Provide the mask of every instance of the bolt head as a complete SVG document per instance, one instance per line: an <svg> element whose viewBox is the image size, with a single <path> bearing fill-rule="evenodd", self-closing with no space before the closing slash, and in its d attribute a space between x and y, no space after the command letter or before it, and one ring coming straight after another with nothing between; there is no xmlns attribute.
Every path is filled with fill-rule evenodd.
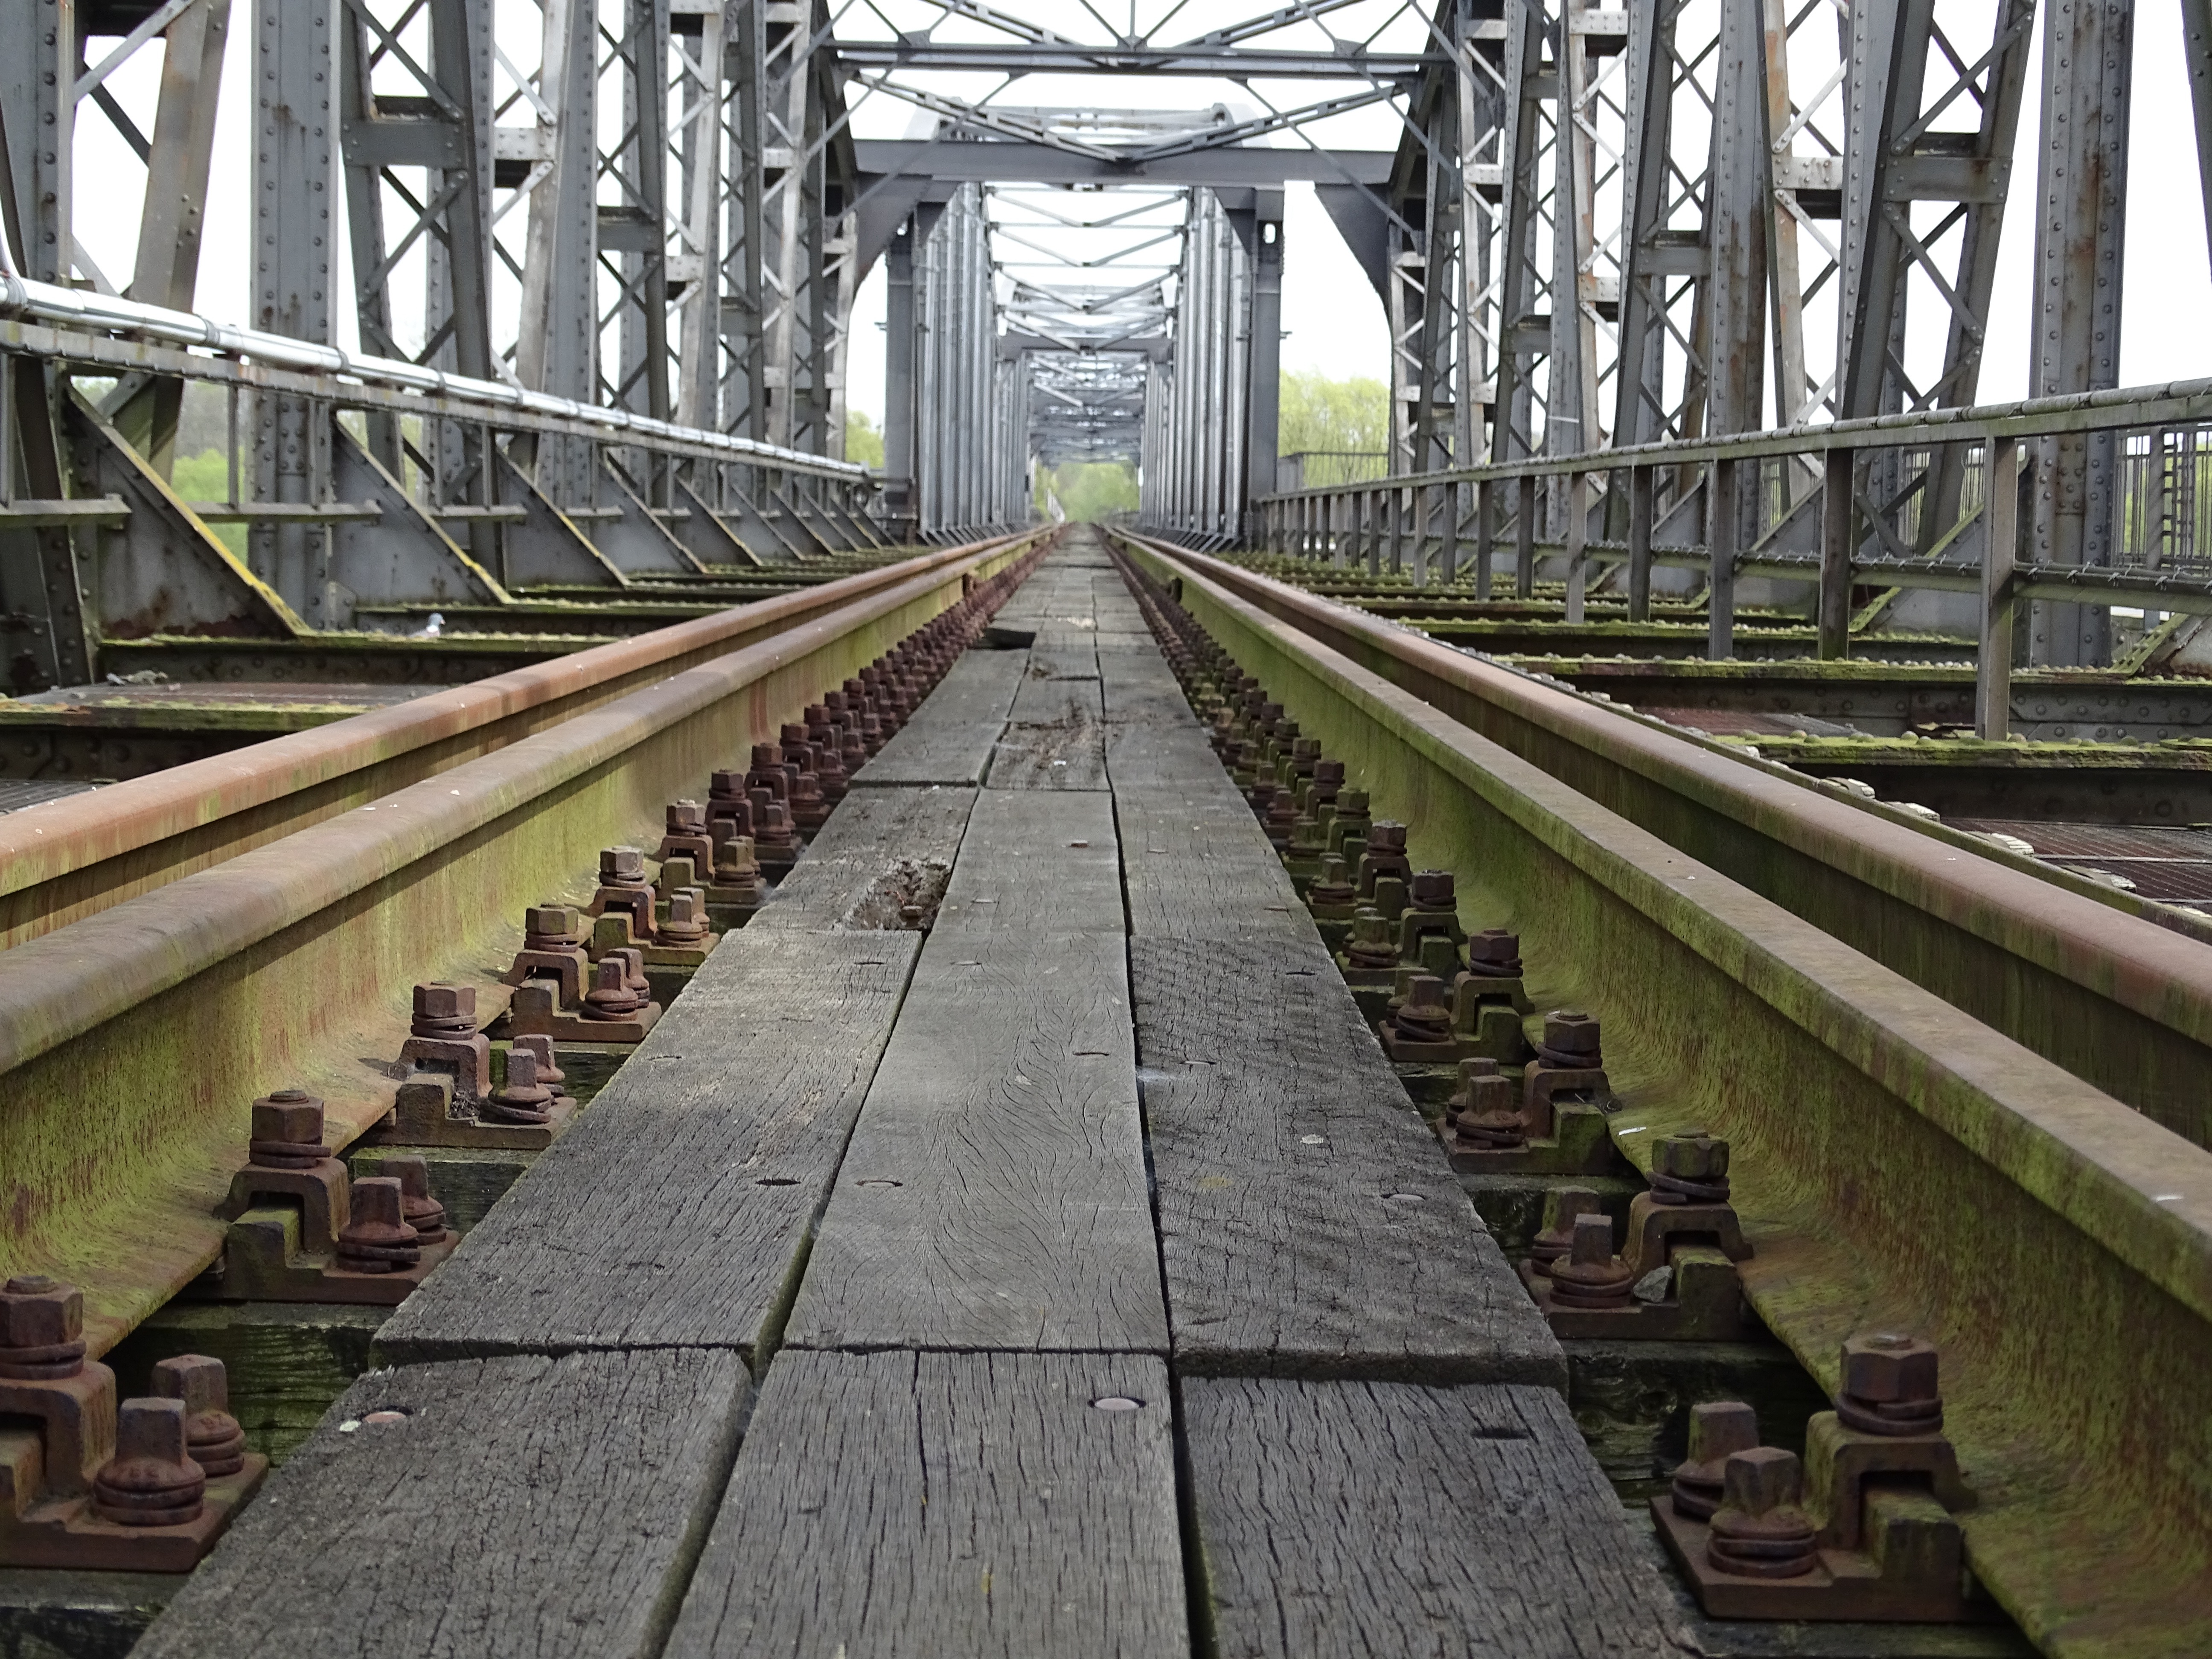
<svg viewBox="0 0 2212 1659"><path fill-rule="evenodd" d="M1604 1266L1612 1261L1613 1255L1613 1231L1612 1220L1601 1211L1577 1214L1574 1218L1571 1236L1571 1259L1576 1265Z"/></svg>
<svg viewBox="0 0 2212 1659"><path fill-rule="evenodd" d="M1367 839L1370 851L1384 850L1403 852L1407 845L1407 829L1402 823L1389 820L1376 820L1370 827Z"/></svg>
<svg viewBox="0 0 2212 1659"><path fill-rule="evenodd" d="M1875 1333L1854 1335L1842 1347L1842 1391L1860 1400L1886 1403L1934 1401L1939 1399L1938 1352L1933 1344L1905 1334Z"/></svg>
<svg viewBox="0 0 2212 1659"><path fill-rule="evenodd" d="M756 771L777 767L781 763L781 752L780 744L772 743L753 744L751 748L751 766Z"/></svg>
<svg viewBox="0 0 2212 1659"><path fill-rule="evenodd" d="M1443 908L1455 902L1455 878L1452 872L1439 870L1425 870L1414 873L1409 886L1410 897L1414 904L1425 908Z"/></svg>
<svg viewBox="0 0 2212 1659"><path fill-rule="evenodd" d="M1558 1010L1546 1016L1544 1045L1568 1054L1595 1054L1601 1051L1599 1022L1588 1013L1575 1010Z"/></svg>
<svg viewBox="0 0 2212 1659"><path fill-rule="evenodd" d="M324 1102L313 1097L289 1100L270 1097L255 1100L252 1109L252 1139L260 1141L283 1142L303 1146L321 1145L325 1124Z"/></svg>
<svg viewBox="0 0 2212 1659"><path fill-rule="evenodd" d="M1520 955L1518 935L1506 930L1492 928L1471 934L1467 946L1469 963L1503 966L1517 960Z"/></svg>
<svg viewBox="0 0 2212 1659"><path fill-rule="evenodd" d="M444 982L417 984L413 990L413 1012L416 1018L440 1021L473 1020L476 1013L476 988Z"/></svg>
<svg viewBox="0 0 2212 1659"><path fill-rule="evenodd" d="M12 1278L0 1291L0 1348L42 1348L75 1342L82 1336L83 1297L78 1288L40 1273Z"/></svg>
<svg viewBox="0 0 2212 1659"><path fill-rule="evenodd" d="M1460 1079L1462 1085L1469 1084L1478 1079L1501 1075L1498 1062L1494 1059L1487 1057L1463 1059L1459 1065Z"/></svg>
<svg viewBox="0 0 2212 1659"><path fill-rule="evenodd" d="M781 726L781 742L787 746L804 745L808 740L807 726L803 723L787 723Z"/></svg>
<svg viewBox="0 0 2212 1659"><path fill-rule="evenodd" d="M1416 974L1411 977L1407 997L1407 1006L1410 1007L1443 1009L1448 1006L1443 980L1433 975Z"/></svg>
<svg viewBox="0 0 2212 1659"><path fill-rule="evenodd" d="M703 828L706 821L704 809L698 801L689 799L682 799L669 805L666 809L665 823L669 833L695 832Z"/></svg>
<svg viewBox="0 0 2212 1659"><path fill-rule="evenodd" d="M1369 793L1362 789L1348 788L1340 791L1337 799L1337 811L1340 817L1358 817L1365 816L1370 807Z"/></svg>
<svg viewBox="0 0 2212 1659"><path fill-rule="evenodd" d="M1724 1468L1723 1506L1757 1516L1799 1503L1802 1493L1802 1475L1801 1461L1796 1454L1777 1447L1756 1446L1730 1454Z"/></svg>
<svg viewBox="0 0 2212 1659"><path fill-rule="evenodd" d="M678 890L670 898L670 918L672 922L689 924L700 921L701 904L696 890L686 888Z"/></svg>
<svg viewBox="0 0 2212 1659"><path fill-rule="evenodd" d="M1721 1462L1738 1452L1749 1451L1759 1443L1755 1409L1747 1404L1732 1401L1698 1403L1691 1408L1688 1442L1688 1462L1708 1464Z"/></svg>
<svg viewBox="0 0 2212 1659"><path fill-rule="evenodd" d="M395 1227L404 1224L403 1189L399 1180L390 1176L363 1177L351 1182L349 1205L351 1224Z"/></svg>
<svg viewBox="0 0 2212 1659"><path fill-rule="evenodd" d="M580 923L575 908L563 905L541 905L530 908L526 915L526 930L530 934L548 937L574 937Z"/></svg>
<svg viewBox="0 0 2212 1659"><path fill-rule="evenodd" d="M744 774L742 770L720 769L713 773L710 781L710 797L716 799L744 799Z"/></svg>
<svg viewBox="0 0 2212 1659"><path fill-rule="evenodd" d="M1709 1136L1700 1130L1690 1130L1682 1134L1661 1136L1653 1142L1653 1172L1687 1181L1708 1182L1727 1179L1729 1164L1729 1149L1728 1141Z"/></svg>
<svg viewBox="0 0 2212 1659"><path fill-rule="evenodd" d="M1352 922L1352 937L1360 944L1378 944L1389 942L1390 927L1387 918L1379 910L1370 908L1363 908L1355 912Z"/></svg>
<svg viewBox="0 0 2212 1659"><path fill-rule="evenodd" d="M418 1156L408 1157L386 1157L380 1159L380 1174L399 1181L404 1196L420 1199L429 1197L427 1159ZM532 1050L516 1051L534 1060ZM510 1053L509 1074L513 1074L514 1059Z"/></svg>
<svg viewBox="0 0 2212 1659"><path fill-rule="evenodd" d="M145 1460L173 1464L185 1462L187 1455L187 1408L184 1401L175 1398L139 1398L122 1401L118 1411L114 1461Z"/></svg>
<svg viewBox="0 0 2212 1659"><path fill-rule="evenodd" d="M157 1361L152 1370L150 1389L153 1396L181 1401L187 1417L228 1410L227 1372L222 1360L209 1356L187 1354Z"/></svg>
<svg viewBox="0 0 2212 1659"><path fill-rule="evenodd" d="M643 878L645 860L641 849L630 846L617 846L602 849L599 859L599 871L601 882L640 880Z"/></svg>

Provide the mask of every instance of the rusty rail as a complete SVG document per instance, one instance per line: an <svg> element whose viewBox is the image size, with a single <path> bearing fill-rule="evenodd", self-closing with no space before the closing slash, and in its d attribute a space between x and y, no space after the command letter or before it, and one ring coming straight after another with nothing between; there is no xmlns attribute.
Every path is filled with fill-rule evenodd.
<svg viewBox="0 0 2212 1659"><path fill-rule="evenodd" d="M1714 865L1759 893L2202 1146L2212 1143L2212 966L2211 931L2192 920L1771 763L1750 758L1316 595L1206 556L1129 538L1335 650L1693 857Z"/></svg>
<svg viewBox="0 0 2212 1659"><path fill-rule="evenodd" d="M588 886L598 848L658 832L665 802L702 791L708 775L960 598L966 580L1002 569L1043 532L910 562L770 633L743 611L611 647L579 672L551 663L516 676L526 686L456 699L409 746L427 775L367 800L320 800L313 821L0 952L0 1263L64 1276L86 1291L88 1339L100 1352L215 1259L222 1233L212 1213L243 1153L250 1101L276 1087L303 1085L325 1099L331 1145L350 1142L392 1106L391 1062L405 1035L410 986L442 977L478 984L487 1012L503 1004L494 979L520 943L526 906ZM380 713L302 734L336 781L365 793L394 740ZM441 753L438 721L467 719L493 732L531 688L543 729L502 733L489 752ZM224 757L252 780L264 750L287 749L291 738ZM589 684L612 689L586 701L565 689Z"/></svg>
<svg viewBox="0 0 2212 1659"><path fill-rule="evenodd" d="M426 696L405 703L0 817L0 951L28 939L532 734L648 684L932 572L1026 538L1011 536L936 551Z"/></svg>
<svg viewBox="0 0 2212 1659"><path fill-rule="evenodd" d="M1942 1346L1947 1424L1978 1504L1964 1519L1972 1566L2039 1645L2065 1655L2159 1655L2212 1649L2212 1418L2203 1410L2203 1379L2212 1363L2212 1156L1851 946L1328 644L1246 599L1218 562L1130 540L1156 577L1180 579L1183 604L1373 795L1377 809L1410 823L1421 861L1457 871L1468 921L1519 931L1538 996L1589 1006L1605 1019L1608 1069L1625 1101L1611 1130L1632 1160L1659 1133L1705 1127L1732 1141L1734 1201L1757 1254L1740 1267L1753 1304L1818 1378L1833 1387L1844 1336L1879 1325L1910 1329ZM1587 711L1553 709L1564 726Z"/></svg>

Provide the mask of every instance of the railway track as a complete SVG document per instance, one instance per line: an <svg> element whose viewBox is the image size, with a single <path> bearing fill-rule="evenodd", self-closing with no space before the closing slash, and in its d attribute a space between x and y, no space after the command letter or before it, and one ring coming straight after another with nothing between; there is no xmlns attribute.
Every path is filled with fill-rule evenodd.
<svg viewBox="0 0 2212 1659"><path fill-rule="evenodd" d="M969 1572L900 1530L909 1478L971 1504L974 1544L1039 1650L1375 1652L1418 1602L1420 1628L1469 1650L2068 1656L2189 1653L2212 1635L2212 1162L2191 1089L2203 946L2184 921L1683 736L1235 567L1128 534L1115 556L1193 701L1083 575L1047 565L1002 632L872 769L787 878L771 915L710 954L643 963L651 995L674 1012L632 1060L633 1045L557 1037L568 1087L585 1109L456 1150L423 1177L472 1240L390 1322L325 1318L335 1358L267 1418L284 1518L252 1506L188 1588L150 1653L264 1652L296 1644L310 1604L343 1608L349 1641L408 1650L428 1606L397 1548L349 1549L411 1516L490 1542L430 1551L439 1606L520 1632L590 1629L589 1651L750 1651L732 1632L890 1641L884 1620L957 1645L973 1636ZM699 781L971 593L997 602L1031 567L1043 532L954 548L0 820L40 877L15 882L17 939L0 955L6 1261L46 1270L85 1293L83 1340L131 1370L209 1328L176 1317L220 1261L241 1292L234 1178L246 1161L246 1106L295 1086L321 1103L317 1127L375 1173L460 1084L392 1060L425 1036L406 988L471 989L514 1090L521 993L500 982L519 948L556 954L534 911L592 895L600 847L651 840ZM1727 1396L1818 1483L1825 1396L1851 1397L1847 1344L1909 1335L1941 1353L1940 1437L1960 1480L1892 1495L1865 1512L1887 1538L1957 1536L1978 1591L1705 1620L1656 1570L1645 1501L1665 1501L1693 1408ZM1603 1026L1602 1072L1543 1136L1481 1142L1475 1069L1404 1043L1437 943L1416 913L1511 931L1522 1013L1579 1007ZM1409 870L1447 872L1371 968L1352 948L1375 928L1324 890L1332 874L1285 824L1270 854L1194 729L1237 674L1297 722L1301 757L1402 825ZM1720 1185L1742 1253L1696 1246L1671 1264L1659 1340L1593 1336L1508 1261L1680 1176L1681 1148L1722 1142ZM820 1455L917 1413L920 1471ZM394 1439L389 1515L361 1496L354 1462L377 1432ZM1485 1445L1526 1443L1537 1498L1507 1501ZM1346 1567L1345 1623L1304 1623L1310 1584ZM848 1516L884 1503L882 1548L840 1555ZM1033 1597L1037 1583L1078 1584L1081 1639ZM1085 1449L1103 1412L1133 1425L1125 1462ZM1016 1527L1015 1492L1043 1479L1071 1497ZM530 1543L540 1504L603 1518ZM665 1444L609 1438L605 1425L671 1425ZM538 1458L550 1484L515 1486L514 1461ZM935 1564L886 1585L881 1561Z"/></svg>

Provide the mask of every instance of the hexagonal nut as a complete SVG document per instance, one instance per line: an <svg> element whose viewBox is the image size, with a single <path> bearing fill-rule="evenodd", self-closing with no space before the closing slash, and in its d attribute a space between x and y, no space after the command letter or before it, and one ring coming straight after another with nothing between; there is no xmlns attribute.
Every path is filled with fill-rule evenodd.
<svg viewBox="0 0 2212 1659"><path fill-rule="evenodd" d="M1603 1266L1613 1260L1613 1223L1600 1209L1575 1215L1571 1233L1571 1260L1577 1266Z"/></svg>
<svg viewBox="0 0 2212 1659"><path fill-rule="evenodd" d="M1934 1345L1914 1336L1893 1333L1875 1333L1855 1335L1842 1344L1842 1392L1871 1402L1893 1403L1934 1401L1939 1399L1939 1354Z"/></svg>
<svg viewBox="0 0 2212 1659"><path fill-rule="evenodd" d="M1443 980L1435 975L1417 973L1410 979L1406 1000L1406 1006L1442 1011L1448 1007L1446 990Z"/></svg>
<svg viewBox="0 0 2212 1659"><path fill-rule="evenodd" d="M1697 1403L1691 1409L1688 1432L1687 1459L1692 1462L1711 1464L1738 1453L1749 1451L1759 1445L1756 1411L1750 1405L1732 1401Z"/></svg>
<svg viewBox="0 0 2212 1659"><path fill-rule="evenodd" d="M1407 828L1404 823L1390 820L1376 820L1371 825L1367 837L1370 851L1389 851L1402 852L1407 845Z"/></svg>
<svg viewBox="0 0 2212 1659"><path fill-rule="evenodd" d="M324 1101L297 1091L284 1091L255 1100L251 1109L252 1138L258 1141L289 1143L302 1146L319 1146L323 1140L325 1117Z"/></svg>
<svg viewBox="0 0 2212 1659"><path fill-rule="evenodd" d="M770 769L781 765L781 750L780 744L754 744L751 748L751 768L756 770Z"/></svg>
<svg viewBox="0 0 2212 1659"><path fill-rule="evenodd" d="M1341 785L1346 775L1345 764L1342 761L1330 758L1321 758L1316 761L1314 776L1317 783L1331 783Z"/></svg>
<svg viewBox="0 0 2212 1659"><path fill-rule="evenodd" d="M1729 1165L1729 1143L1693 1128L1680 1134L1659 1136L1653 1143L1652 1173L1696 1182L1712 1182L1727 1179Z"/></svg>
<svg viewBox="0 0 2212 1659"><path fill-rule="evenodd" d="M1724 1468L1723 1506L1758 1516L1799 1502L1802 1488L1802 1463L1797 1455L1780 1448L1758 1445L1730 1455Z"/></svg>
<svg viewBox="0 0 2212 1659"><path fill-rule="evenodd" d="M689 926L703 921L703 902L697 889L680 888L670 896L670 919L672 923Z"/></svg>
<svg viewBox="0 0 2212 1659"><path fill-rule="evenodd" d="M574 906L553 904L531 907L526 914L526 929L528 933L548 938L574 937L579 927L579 913Z"/></svg>
<svg viewBox="0 0 2212 1659"><path fill-rule="evenodd" d="M205 1355L189 1354L161 1359L153 1366L149 1392L154 1397L182 1401L187 1417L228 1410L227 1372L222 1360Z"/></svg>
<svg viewBox="0 0 2212 1659"><path fill-rule="evenodd" d="M1592 1055L1601 1052L1600 1024L1593 1016L1578 1010L1558 1010L1546 1015L1544 1046L1569 1055Z"/></svg>
<svg viewBox="0 0 2212 1659"><path fill-rule="evenodd" d="M447 1022L476 1018L476 988L444 982L417 984L413 989L413 1012L416 1018Z"/></svg>
<svg viewBox="0 0 2212 1659"><path fill-rule="evenodd" d="M1337 802L1337 811L1340 817L1353 817L1364 816L1370 809L1370 793L1363 789L1347 788L1340 793Z"/></svg>
<svg viewBox="0 0 2212 1659"><path fill-rule="evenodd" d="M720 800L744 799L745 796L744 773L742 769L716 769L710 777L710 793L712 798Z"/></svg>
<svg viewBox="0 0 2212 1659"><path fill-rule="evenodd" d="M1471 934L1467 944L1469 963L1505 967L1520 958L1518 935L1504 929L1492 928Z"/></svg>
<svg viewBox="0 0 2212 1659"><path fill-rule="evenodd" d="M1413 903L1425 908L1441 908L1455 902L1455 885L1453 872L1442 870L1425 870L1414 872L1409 885L1409 893Z"/></svg>
<svg viewBox="0 0 2212 1659"><path fill-rule="evenodd" d="M698 801L687 799L670 803L665 811L665 827L672 835L695 832L703 828L706 821L704 808Z"/></svg>
<svg viewBox="0 0 2212 1659"><path fill-rule="evenodd" d="M82 1335L83 1297L77 1287L42 1274L27 1274L10 1279L0 1290L0 1347L22 1349L50 1347L77 1341Z"/></svg>
<svg viewBox="0 0 2212 1659"><path fill-rule="evenodd" d="M1294 759L1315 759L1317 763L1320 750L1320 743L1318 738L1299 738L1293 740L1291 752Z"/></svg>
<svg viewBox="0 0 2212 1659"><path fill-rule="evenodd" d="M601 882L633 881L643 879L645 860L641 848L624 845L602 849L599 858L599 875Z"/></svg>
<svg viewBox="0 0 2212 1659"><path fill-rule="evenodd" d="M781 742L786 748L806 744L808 739L808 728L804 723L785 723L781 727Z"/></svg>

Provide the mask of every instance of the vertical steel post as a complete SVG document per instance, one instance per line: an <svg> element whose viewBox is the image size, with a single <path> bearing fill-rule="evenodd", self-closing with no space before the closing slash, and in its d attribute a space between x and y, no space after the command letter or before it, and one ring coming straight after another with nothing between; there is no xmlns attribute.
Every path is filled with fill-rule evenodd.
<svg viewBox="0 0 2212 1659"><path fill-rule="evenodd" d="M1709 627L1708 659L1725 661L1734 656L1733 638L1735 568L1739 550L1742 514L1737 459L1725 456L1711 463L1708 489L1708 543L1710 559L1708 596Z"/></svg>
<svg viewBox="0 0 2212 1659"><path fill-rule="evenodd" d="M1535 566L1535 520L1539 495L1537 477L1524 475L1516 481L1518 495L1516 556L1516 596L1525 599L1533 596Z"/></svg>
<svg viewBox="0 0 2212 1659"><path fill-rule="evenodd" d="M1630 468L1627 538L1629 561L1628 594L1628 621L1643 623L1650 620L1656 477L1656 468L1648 464Z"/></svg>
<svg viewBox="0 0 2212 1659"><path fill-rule="evenodd" d="M1976 737L1987 740L2002 741L2009 736L2010 688L2014 649L2014 601L2011 592L2018 540L2018 442L2002 437L1989 442L1988 493L1984 511L1987 540L1983 560L1976 692Z"/></svg>
<svg viewBox="0 0 2212 1659"><path fill-rule="evenodd" d="M1475 553L1475 598L1486 601L1491 597L1492 579L1492 563L1496 541L1498 484L1486 477L1475 483L1475 511L1476 530Z"/></svg>
<svg viewBox="0 0 2212 1659"><path fill-rule="evenodd" d="M1585 620L1586 571L1585 567L1589 474L1578 469L1569 475L1567 497L1567 522L1565 529L1566 584L1565 621L1578 626Z"/></svg>
<svg viewBox="0 0 2212 1659"><path fill-rule="evenodd" d="M1818 596L1818 656L1823 659L1843 659L1849 652L1854 537L1854 452L1839 447L1829 449L1825 454L1821 530L1821 558Z"/></svg>

